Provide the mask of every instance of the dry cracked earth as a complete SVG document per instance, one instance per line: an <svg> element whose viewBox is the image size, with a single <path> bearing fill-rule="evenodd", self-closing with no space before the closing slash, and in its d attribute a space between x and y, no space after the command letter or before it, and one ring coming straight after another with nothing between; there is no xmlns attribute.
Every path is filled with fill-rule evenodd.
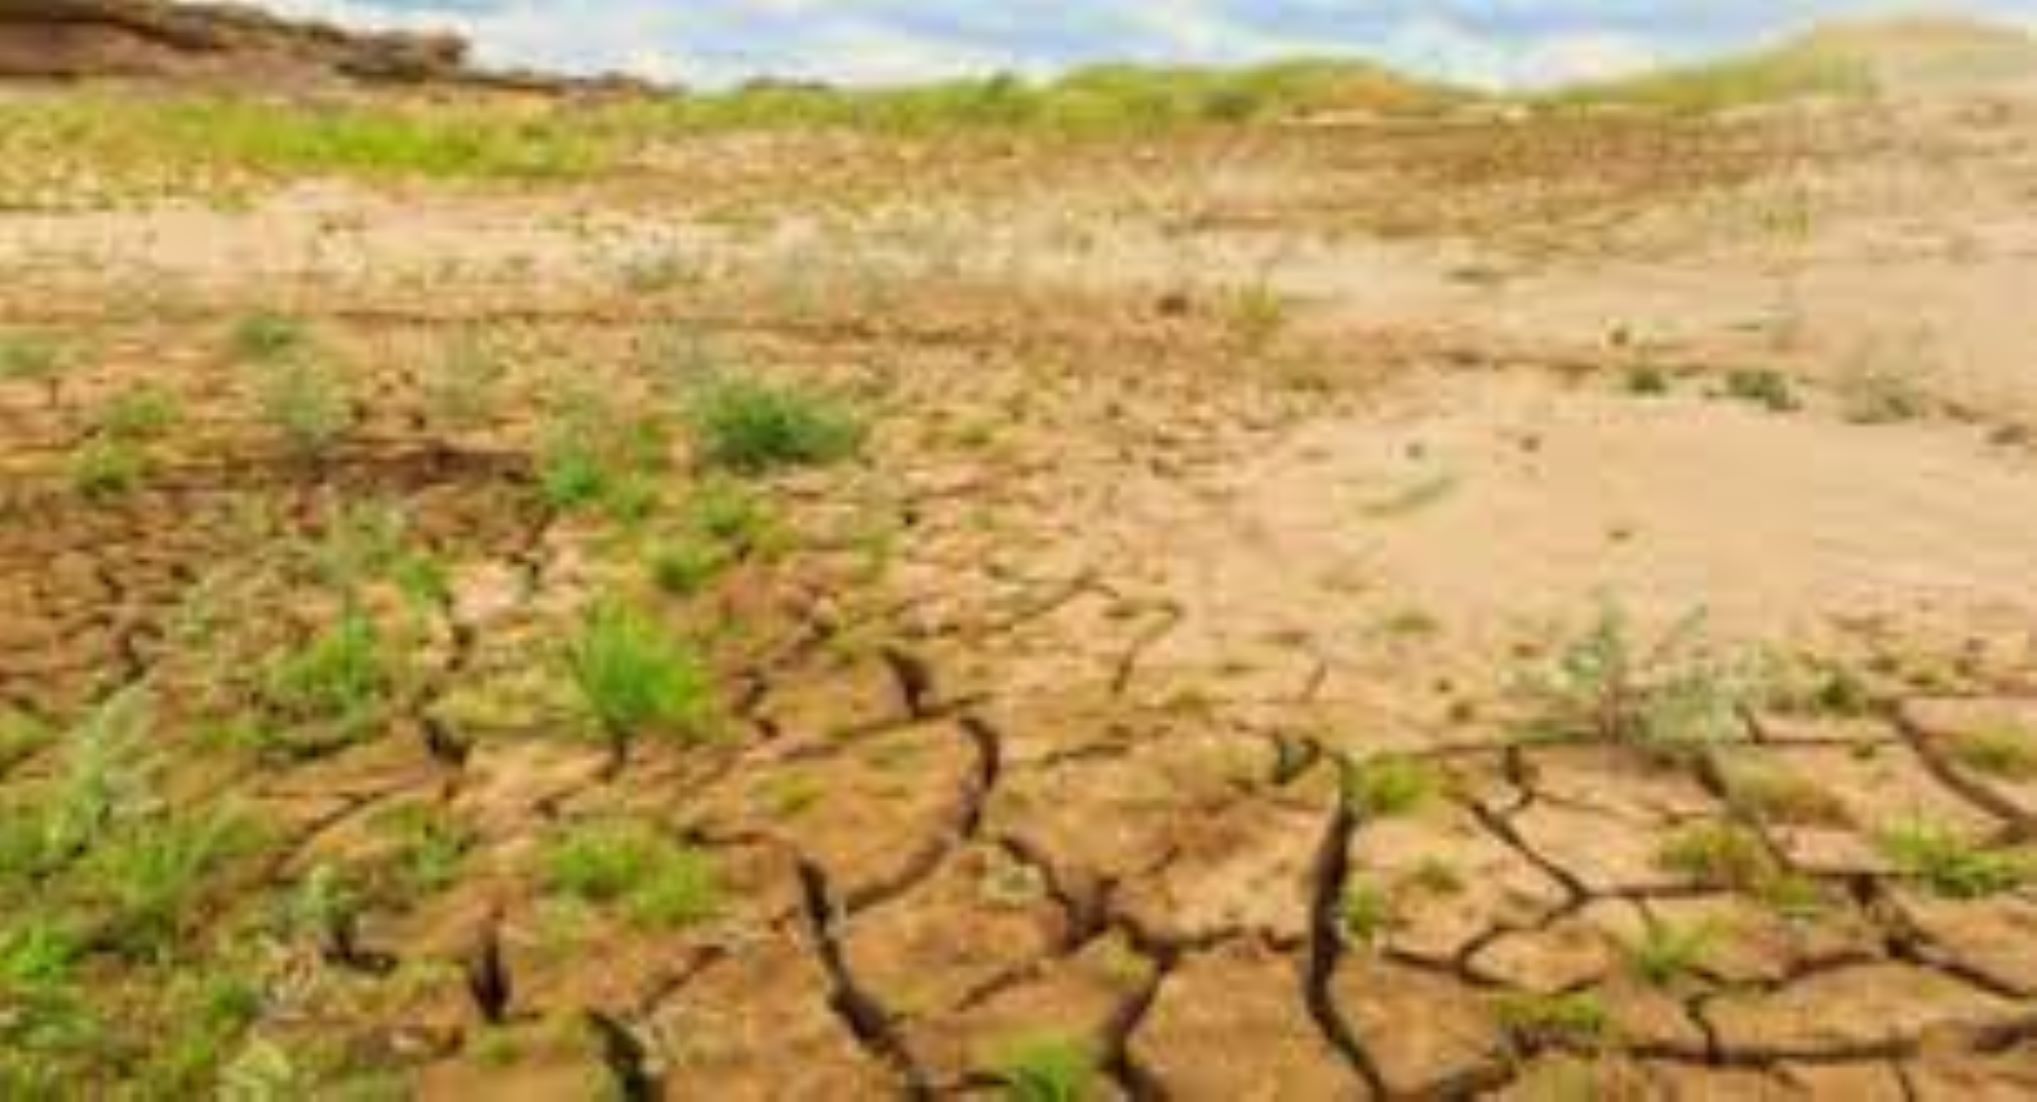
<svg viewBox="0 0 2037 1102"><path fill-rule="evenodd" d="M1462 134L1331 128L997 159L945 188L887 149L834 150L739 225L717 203L811 151L763 146L735 185L713 157L649 196L632 180L563 195L377 195L321 184L241 208L0 215L6 332L59 344L64 369L0 382L0 702L6 806L27 809L89 777L124 786L94 814L165 842L79 841L26 874L51 911L8 934L9 960L54 943L72 994L10 979L4 1058L22 1091L354 1097L2015 1098L2037 1094L2037 461L2027 289L2037 282L2036 108L2015 100L1683 122L1477 124ZM595 601L620 595L705 656L712 734L603 745L560 659ZM740 371L853 407L870 429L857 457L763 477L715 472L683 395L701 373ZM295 450L256 361L287 345L339 365L345 433L314 455ZM626 502L560 498L557 439L582 414L602 445L640 437ZM339 709L290 672L355 628L381 646ZM630 835L618 883L575 893L559 847L598 828ZM131 479L79 456L123 432L144 441ZM108 412L137 393L176 413L160 432ZM227 807L249 839L175 847ZM832 210L844 177L901 197Z"/></svg>

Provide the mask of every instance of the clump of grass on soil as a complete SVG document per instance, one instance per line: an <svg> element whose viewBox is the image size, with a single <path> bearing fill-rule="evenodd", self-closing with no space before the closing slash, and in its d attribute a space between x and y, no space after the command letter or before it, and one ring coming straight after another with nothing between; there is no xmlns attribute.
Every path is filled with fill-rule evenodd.
<svg viewBox="0 0 2037 1102"><path fill-rule="evenodd" d="M691 398L689 412L697 456L705 467L746 475L758 475L789 467L825 465L854 456L864 440L865 430L861 420L838 400L797 388L730 376L704 384Z"/></svg>
<svg viewBox="0 0 2037 1102"><path fill-rule="evenodd" d="M1745 693L1737 673L1703 644L1701 617L1689 616L1652 641L1638 641L1623 611L1609 604L1586 632L1564 645L1551 666L1529 677L1523 687L1535 712L1528 731L1534 737L1559 739L1584 738L1636 747L1652 754L1678 756L1741 739L1745 734L1740 712Z"/></svg>
<svg viewBox="0 0 2037 1102"><path fill-rule="evenodd" d="M991 1074L1001 1087L1002 1096L1012 1102L1080 1102L1095 1096L1101 1075L1099 1057L1093 1045L1074 1037L1046 1034L1022 1039L1007 1045L995 1060Z"/></svg>
<svg viewBox="0 0 2037 1102"><path fill-rule="evenodd" d="M1946 826L1924 822L1911 822L1889 827L1877 839L1879 849L1901 875L1914 880L1936 894L1951 899L1980 899L2016 890L2037 878L2037 856L2025 850L1993 849L1968 841Z"/></svg>
<svg viewBox="0 0 2037 1102"><path fill-rule="evenodd" d="M640 611L610 599L594 605L567 651L568 670L580 695L619 763L625 761L631 744L647 735L662 734L686 740L708 739L714 732L715 710L711 679L704 663L695 650Z"/></svg>
<svg viewBox="0 0 2037 1102"><path fill-rule="evenodd" d="M723 907L721 883L710 857L661 834L643 822L629 820L588 824L570 830L547 849L544 861L545 882L552 891L592 904L617 907L632 922L645 927L669 929L695 925L715 917Z"/></svg>

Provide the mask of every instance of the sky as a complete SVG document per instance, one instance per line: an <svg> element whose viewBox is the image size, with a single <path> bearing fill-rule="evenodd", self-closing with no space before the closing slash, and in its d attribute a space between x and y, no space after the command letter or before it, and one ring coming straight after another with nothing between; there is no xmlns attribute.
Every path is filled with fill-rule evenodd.
<svg viewBox="0 0 2037 1102"><path fill-rule="evenodd" d="M1227 64L1300 54L1361 56L1425 75L1490 87L1519 87L1607 77L1758 44L1824 19L1890 12L1945 11L1989 17L2037 29L2037 0L1966 0L1962 3L1883 3L1878 0L260 0L270 9L361 26L456 29L471 37L483 62L582 73L613 71L715 88L762 76L876 85L1002 71L1043 76L1082 63L1106 60Z"/></svg>

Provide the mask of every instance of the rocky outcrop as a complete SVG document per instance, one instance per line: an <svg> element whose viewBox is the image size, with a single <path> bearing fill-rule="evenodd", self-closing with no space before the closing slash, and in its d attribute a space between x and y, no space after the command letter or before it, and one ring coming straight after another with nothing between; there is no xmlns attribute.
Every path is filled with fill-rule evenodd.
<svg viewBox="0 0 2037 1102"><path fill-rule="evenodd" d="M497 84L540 86L556 83L546 78L482 71L471 66L467 41L450 33L362 32L319 23L290 20L245 6L171 3L164 0L0 0L0 79L154 78L226 83Z"/></svg>

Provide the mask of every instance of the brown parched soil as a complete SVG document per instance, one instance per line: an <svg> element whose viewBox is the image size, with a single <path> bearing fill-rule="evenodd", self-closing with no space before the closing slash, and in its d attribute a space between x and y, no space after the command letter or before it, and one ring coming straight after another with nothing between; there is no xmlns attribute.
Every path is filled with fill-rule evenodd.
<svg viewBox="0 0 2037 1102"><path fill-rule="evenodd" d="M0 814L5 812L0 1084L62 1096L535 1098L2025 1098L2037 1092L2037 100L2002 94L1678 118L1628 115L1298 125L1053 144L808 135L691 138L630 173L540 188L289 183L247 202L1 214L0 542ZM697 658L697 716L645 723L618 756L574 682L570 655L594 605L626 606ZM717 462L698 396L731 376L852 413L868 430L854 454L762 472ZM576 878L569 844L607 830L639 851L604 888Z"/></svg>

